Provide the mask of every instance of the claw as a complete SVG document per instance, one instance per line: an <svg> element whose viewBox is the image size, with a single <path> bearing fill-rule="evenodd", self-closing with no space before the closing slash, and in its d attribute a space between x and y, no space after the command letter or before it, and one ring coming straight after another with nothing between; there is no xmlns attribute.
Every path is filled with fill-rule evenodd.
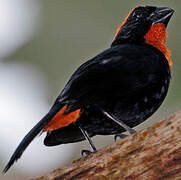
<svg viewBox="0 0 181 180"><path fill-rule="evenodd" d="M88 150L82 150L81 153L82 156L85 157L91 154L92 154L92 152Z"/></svg>
<svg viewBox="0 0 181 180"><path fill-rule="evenodd" d="M121 134L116 134L114 137L115 143L117 140L117 138L123 139L129 135Z"/></svg>
<svg viewBox="0 0 181 180"><path fill-rule="evenodd" d="M135 130L131 128L130 129L129 131L130 135L131 135L137 132L135 131L137 130Z"/></svg>

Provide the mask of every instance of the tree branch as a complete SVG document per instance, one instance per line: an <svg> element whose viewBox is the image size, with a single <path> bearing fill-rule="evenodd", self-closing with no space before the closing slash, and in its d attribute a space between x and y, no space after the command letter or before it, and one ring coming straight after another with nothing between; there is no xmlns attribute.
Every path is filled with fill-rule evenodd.
<svg viewBox="0 0 181 180"><path fill-rule="evenodd" d="M181 111L165 119L161 122L154 125L144 130L134 134L116 143L86 157L75 161L69 166L62 169L55 170L47 175L39 178L36 180L87 180L85 179L94 180L116 180L120 179L133 180L163 180L175 179L173 180L181 179Z"/></svg>

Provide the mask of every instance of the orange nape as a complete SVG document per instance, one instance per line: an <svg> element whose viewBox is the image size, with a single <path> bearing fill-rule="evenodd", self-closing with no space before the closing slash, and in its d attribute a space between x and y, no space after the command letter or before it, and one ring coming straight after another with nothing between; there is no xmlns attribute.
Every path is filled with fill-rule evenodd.
<svg viewBox="0 0 181 180"><path fill-rule="evenodd" d="M76 121L80 116L80 109L78 109L68 114L64 115L63 114L67 107L67 105L65 105L52 119L46 126L43 130L43 132L47 131L51 131L67 126L72 123Z"/></svg>
<svg viewBox="0 0 181 180"><path fill-rule="evenodd" d="M134 10L136 8L133 8L129 13L120 26L117 28L116 33L113 39L113 42L115 40L119 32L123 26L126 22L129 17Z"/></svg>
<svg viewBox="0 0 181 180"><path fill-rule="evenodd" d="M170 57L171 51L167 48L165 44L167 33L165 25L161 23L157 23L151 26L151 27L144 37L145 38L145 42L148 44L152 45L153 46L162 52L165 56L168 62L169 66L172 66L172 61Z"/></svg>

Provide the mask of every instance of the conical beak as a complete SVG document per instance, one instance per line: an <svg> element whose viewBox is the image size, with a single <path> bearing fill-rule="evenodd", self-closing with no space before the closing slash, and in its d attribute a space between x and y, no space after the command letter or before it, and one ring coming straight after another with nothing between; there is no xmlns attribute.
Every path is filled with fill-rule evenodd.
<svg viewBox="0 0 181 180"><path fill-rule="evenodd" d="M156 9L150 16L151 21L152 19L153 24L159 23L163 23L167 28L168 23L174 12L174 10L170 8L166 7L158 7L160 8L156 8Z"/></svg>

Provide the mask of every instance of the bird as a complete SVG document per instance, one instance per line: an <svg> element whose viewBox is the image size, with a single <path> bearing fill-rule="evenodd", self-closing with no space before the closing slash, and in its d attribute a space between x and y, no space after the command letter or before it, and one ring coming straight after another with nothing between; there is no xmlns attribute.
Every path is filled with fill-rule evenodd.
<svg viewBox="0 0 181 180"><path fill-rule="evenodd" d="M91 150L82 150L82 154L87 154L98 151L91 138L96 135L115 135L115 137L123 137L122 133L128 131L129 135L136 132L133 128L148 119L160 106L164 100L167 94L171 78L171 73L172 61L170 55L170 51L165 43L167 34L167 26L174 12L172 8L143 5L132 9L126 18L118 28L110 47L81 65L77 69L72 75L63 89L58 96L47 114L33 127L23 139L18 146L3 171L5 174L9 169L22 155L24 151L36 136L41 133L45 132L46 136L44 140L44 145L49 146L54 146L68 143L72 143L87 140L90 146Z"/></svg>

